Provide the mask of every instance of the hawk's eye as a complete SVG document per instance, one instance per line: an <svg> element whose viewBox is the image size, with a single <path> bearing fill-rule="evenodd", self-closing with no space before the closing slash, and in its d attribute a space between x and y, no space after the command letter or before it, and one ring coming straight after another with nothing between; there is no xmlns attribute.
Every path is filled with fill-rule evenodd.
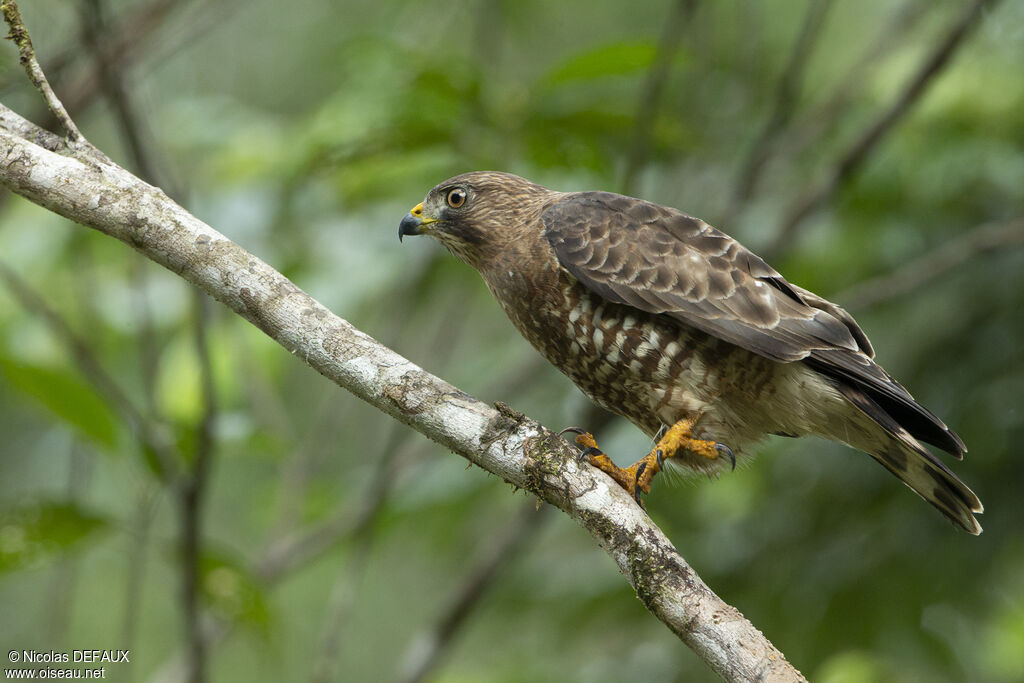
<svg viewBox="0 0 1024 683"><path fill-rule="evenodd" d="M457 209L461 207L465 204L467 197L467 193L461 188L454 188L447 193L446 202L449 207Z"/></svg>

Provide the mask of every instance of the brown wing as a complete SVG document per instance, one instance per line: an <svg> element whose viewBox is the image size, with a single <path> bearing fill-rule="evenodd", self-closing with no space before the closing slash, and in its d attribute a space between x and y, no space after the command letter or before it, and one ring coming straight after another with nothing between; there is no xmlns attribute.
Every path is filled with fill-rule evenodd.
<svg viewBox="0 0 1024 683"><path fill-rule="evenodd" d="M780 362L803 361L836 381L850 383L867 392L875 402L913 435L957 455L966 450L959 438L871 360L872 347L854 319L842 308L791 284L761 259L733 239L703 222L670 208L611 193L589 192L570 194L548 207L542 217L545 233L562 267L589 289L614 302L665 315L755 353Z"/></svg>

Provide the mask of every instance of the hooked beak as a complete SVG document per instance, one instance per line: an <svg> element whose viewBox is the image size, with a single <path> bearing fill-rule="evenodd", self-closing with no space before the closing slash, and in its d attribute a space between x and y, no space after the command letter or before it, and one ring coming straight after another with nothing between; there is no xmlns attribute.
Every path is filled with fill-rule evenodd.
<svg viewBox="0 0 1024 683"><path fill-rule="evenodd" d="M418 235L423 234L423 227L432 223L437 222L437 219L423 216L423 206L421 202L413 208L402 220L399 226L398 233L400 241L407 235Z"/></svg>

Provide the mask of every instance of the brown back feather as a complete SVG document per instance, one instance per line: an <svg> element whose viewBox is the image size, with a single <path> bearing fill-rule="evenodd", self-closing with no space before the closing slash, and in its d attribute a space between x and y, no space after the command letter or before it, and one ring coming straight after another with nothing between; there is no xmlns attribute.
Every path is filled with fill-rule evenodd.
<svg viewBox="0 0 1024 683"><path fill-rule="evenodd" d="M958 456L966 450L962 440L872 360L871 343L851 315L837 305L792 284L737 241L703 222L679 211L634 198L603 192L572 193L548 207L542 216L546 236L562 267L587 287L610 301L665 315L755 353L780 362L803 361L822 374L865 391L870 399L914 436Z"/></svg>

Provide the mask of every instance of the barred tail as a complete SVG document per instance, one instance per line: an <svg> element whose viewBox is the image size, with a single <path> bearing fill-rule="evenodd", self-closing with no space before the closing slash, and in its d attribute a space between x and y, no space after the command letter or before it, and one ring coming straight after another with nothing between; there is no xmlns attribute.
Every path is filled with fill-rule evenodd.
<svg viewBox="0 0 1024 683"><path fill-rule="evenodd" d="M971 534L978 535L983 531L974 514L983 512L983 505L977 496L947 467L924 447L902 426L864 392L854 387L838 385L836 389L878 427L863 435L851 445L869 454L950 520Z"/></svg>

